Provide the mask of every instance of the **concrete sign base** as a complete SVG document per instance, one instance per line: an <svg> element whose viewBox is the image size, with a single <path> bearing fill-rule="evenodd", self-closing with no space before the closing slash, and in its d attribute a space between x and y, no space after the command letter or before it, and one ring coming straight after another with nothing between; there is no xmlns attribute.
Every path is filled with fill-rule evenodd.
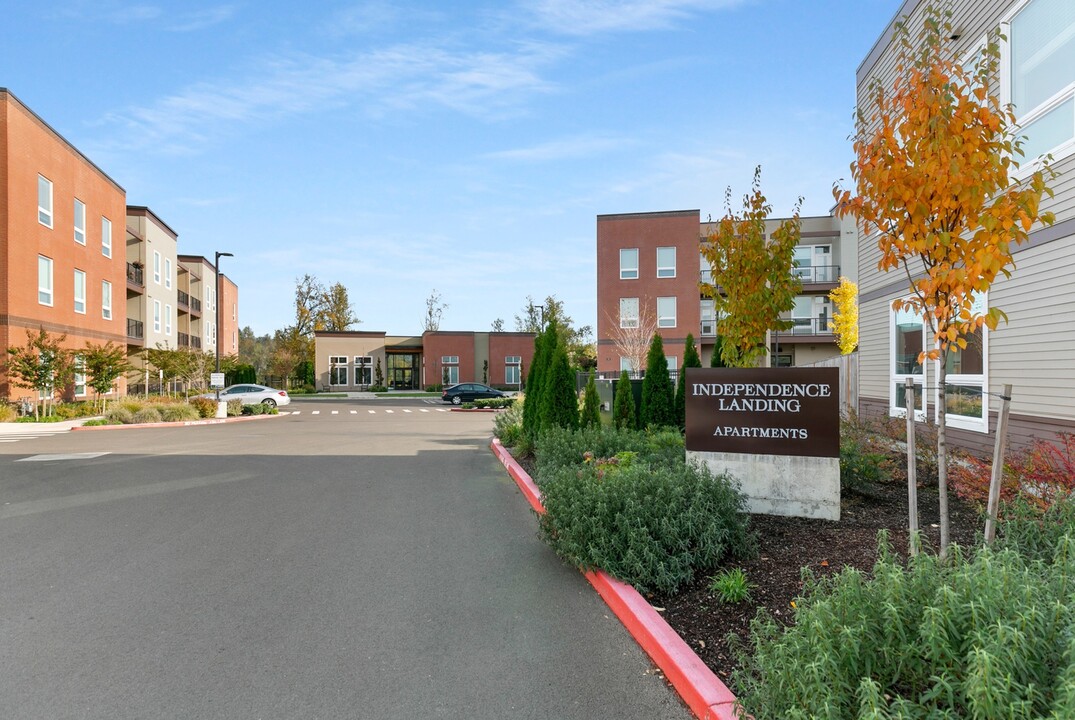
<svg viewBox="0 0 1075 720"><path fill-rule="evenodd" d="M752 513L834 520L840 519L840 475L838 458L801 456L759 455L740 453L689 451L685 452L688 462L696 461L705 464L715 475L728 474L740 482L740 492L747 497L748 510Z"/></svg>

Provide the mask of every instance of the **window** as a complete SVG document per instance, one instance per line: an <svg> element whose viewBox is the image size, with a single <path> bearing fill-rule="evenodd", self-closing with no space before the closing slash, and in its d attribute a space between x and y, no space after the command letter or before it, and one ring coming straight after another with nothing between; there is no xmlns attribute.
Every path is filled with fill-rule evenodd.
<svg viewBox="0 0 1075 720"><path fill-rule="evenodd" d="M86 244L86 208L85 204L76 198L74 201L74 238L75 242L84 245Z"/></svg>
<svg viewBox="0 0 1075 720"><path fill-rule="evenodd" d="M81 355L76 355L74 359L74 376L73 380L74 390L74 395L77 397L85 396L87 393L86 389L87 381L85 366L85 358Z"/></svg>
<svg viewBox="0 0 1075 720"><path fill-rule="evenodd" d="M233 303L232 310L232 319L233 321L237 320L237 305Z"/></svg>
<svg viewBox="0 0 1075 720"><path fill-rule="evenodd" d="M371 356L354 356L355 374L355 385L372 385L372 374L373 360Z"/></svg>
<svg viewBox="0 0 1075 720"><path fill-rule="evenodd" d="M702 299L700 311L701 321L701 336L715 336L717 331L717 320L714 300L710 299Z"/></svg>
<svg viewBox="0 0 1075 720"><path fill-rule="evenodd" d="M831 263L831 245L803 245L795 248L793 257L794 265L792 272L805 283L821 283L838 282L838 273Z"/></svg>
<svg viewBox="0 0 1075 720"><path fill-rule="evenodd" d="M620 257L620 280L631 279L636 279L639 277L638 260L638 248L632 249L622 249L619 251Z"/></svg>
<svg viewBox="0 0 1075 720"><path fill-rule="evenodd" d="M964 350L954 347L949 350L946 365L945 405L947 426L983 432L987 432L988 405L986 391L986 369L988 330L983 327L967 338L967 346ZM987 309L986 296L975 296L972 312L977 315L985 313ZM934 404L941 400L937 397Z"/></svg>
<svg viewBox="0 0 1075 720"><path fill-rule="evenodd" d="M154 251L153 256L153 270L154 282L159 285L161 282L161 257L160 252Z"/></svg>
<svg viewBox="0 0 1075 720"><path fill-rule="evenodd" d="M638 298L620 298L620 328L637 328L639 325L639 305Z"/></svg>
<svg viewBox="0 0 1075 720"><path fill-rule="evenodd" d="M336 386L348 385L348 360L347 356L329 356L330 372L330 384Z"/></svg>
<svg viewBox="0 0 1075 720"><path fill-rule="evenodd" d="M831 300L826 296L797 296L791 314L793 325L791 334L806 335L830 334L829 319L832 314Z"/></svg>
<svg viewBox="0 0 1075 720"><path fill-rule="evenodd" d="M442 372L442 382L445 386L452 385L459 383L459 370L458 366L459 360L459 356L441 356Z"/></svg>
<svg viewBox="0 0 1075 720"><path fill-rule="evenodd" d="M112 284L108 281L102 281L102 318L108 320L112 320Z"/></svg>
<svg viewBox="0 0 1075 720"><path fill-rule="evenodd" d="M521 385L521 356L505 356L505 383L511 385Z"/></svg>
<svg viewBox="0 0 1075 720"><path fill-rule="evenodd" d="M161 332L162 323L161 322L161 303L157 300L153 300L154 310L153 317L154 327L154 331L158 333Z"/></svg>
<svg viewBox="0 0 1075 720"><path fill-rule="evenodd" d="M700 262L700 282L708 284L712 284L713 279L712 274L712 267L708 261L703 255L699 254Z"/></svg>
<svg viewBox="0 0 1075 720"><path fill-rule="evenodd" d="M925 348L925 331L923 318L905 309L899 311L891 310L891 334L892 342L890 396L890 414L903 417L906 406L906 395L905 382L909 378L915 382L915 392L916 416L923 420L925 411L924 384L924 368L918 357Z"/></svg>
<svg viewBox="0 0 1075 720"><path fill-rule="evenodd" d="M164 258L164 281L165 287L170 289L172 286L172 263L170 258Z"/></svg>
<svg viewBox="0 0 1075 720"><path fill-rule="evenodd" d="M39 304L49 306L53 306L53 263L52 259L39 255L38 260L39 292Z"/></svg>
<svg viewBox="0 0 1075 720"><path fill-rule="evenodd" d="M169 303L164 306L164 331L165 335L170 336L172 332L172 307Z"/></svg>
<svg viewBox="0 0 1075 720"><path fill-rule="evenodd" d="M1015 106L1020 133L1027 136L1023 149L1026 158L1031 159L1050 152L1057 156L1069 154L1075 146L1075 33L1075 6L1068 0L1030 0L1010 18L1008 60L1005 66L1009 88L1008 98Z"/></svg>
<svg viewBox="0 0 1075 720"><path fill-rule="evenodd" d="M53 183L39 174L38 179L38 199L39 223L49 228L53 227Z"/></svg>
<svg viewBox="0 0 1075 720"><path fill-rule="evenodd" d="M103 256L110 258L112 257L112 226L111 221L107 218L102 216L101 221L101 232L102 252Z"/></svg>
<svg viewBox="0 0 1075 720"><path fill-rule="evenodd" d="M74 272L74 312L81 314L86 314L86 272L76 269Z"/></svg>
<svg viewBox="0 0 1075 720"><path fill-rule="evenodd" d="M674 278L676 275L676 247L657 247L657 278Z"/></svg>
<svg viewBox="0 0 1075 720"><path fill-rule="evenodd" d="M633 362L628 358L624 356L620 356L620 370L621 372L625 370L629 373L635 373L635 366Z"/></svg>
<svg viewBox="0 0 1075 720"><path fill-rule="evenodd" d="M677 323L676 314L676 297L657 297L658 328L675 328Z"/></svg>

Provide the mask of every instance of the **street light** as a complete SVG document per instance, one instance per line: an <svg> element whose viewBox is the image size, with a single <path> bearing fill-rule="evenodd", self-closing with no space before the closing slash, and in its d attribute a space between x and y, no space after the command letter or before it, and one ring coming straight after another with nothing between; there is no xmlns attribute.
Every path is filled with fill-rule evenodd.
<svg viewBox="0 0 1075 720"><path fill-rule="evenodd" d="M221 257L234 257L233 253L223 252L216 252L214 262L214 285L215 324L214 328L215 344L215 370L218 375L221 371L221 360L220 356L221 346L220 324L221 316L220 291L223 284L220 282L219 263ZM217 418L226 417L226 405L222 410L220 396L220 389L219 385L216 389L217 410L216 414Z"/></svg>

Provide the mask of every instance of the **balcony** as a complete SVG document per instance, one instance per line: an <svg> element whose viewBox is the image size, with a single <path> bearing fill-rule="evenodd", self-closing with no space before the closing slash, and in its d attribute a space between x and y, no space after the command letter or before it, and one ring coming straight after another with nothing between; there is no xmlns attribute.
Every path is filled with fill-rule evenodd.
<svg viewBox="0 0 1075 720"><path fill-rule="evenodd" d="M129 340L140 341L144 342L144 326L142 321L127 318L127 336Z"/></svg>
<svg viewBox="0 0 1075 720"><path fill-rule="evenodd" d="M189 309L190 305L190 298L189 294L181 290L177 291L178 302L178 306L183 309Z"/></svg>
<svg viewBox="0 0 1075 720"><path fill-rule="evenodd" d="M145 286L144 277L144 266L128 262L126 265L126 273L128 288L139 290L144 290Z"/></svg>
<svg viewBox="0 0 1075 720"><path fill-rule="evenodd" d="M826 317L818 318L789 318L793 325L791 329L773 332L774 342L778 338L781 343L789 342L793 343L805 341L816 342L829 342L835 340L833 332L829 327L830 318Z"/></svg>
<svg viewBox="0 0 1075 720"><path fill-rule="evenodd" d="M185 348L190 346L190 335L182 332L177 332L177 343L180 348Z"/></svg>
<svg viewBox="0 0 1075 720"><path fill-rule="evenodd" d="M196 336L190 336L190 347L196 350L200 350L202 346L202 341L200 337Z"/></svg>
<svg viewBox="0 0 1075 720"><path fill-rule="evenodd" d="M189 309L192 311L190 312L201 315L202 304L200 300L194 297L190 297L189 302Z"/></svg>

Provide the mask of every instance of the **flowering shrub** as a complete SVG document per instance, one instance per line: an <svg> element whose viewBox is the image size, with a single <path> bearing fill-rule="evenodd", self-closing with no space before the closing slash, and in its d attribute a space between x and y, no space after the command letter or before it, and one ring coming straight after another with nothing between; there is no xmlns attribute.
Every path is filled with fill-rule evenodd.
<svg viewBox="0 0 1075 720"><path fill-rule="evenodd" d="M1058 496L1070 494L1075 490L1075 435L1068 433L1058 433L1056 442L1037 439L1029 447L1011 452L1006 460L1001 480L1001 499L1009 503L1021 494L1027 501L1041 508L1050 506ZM968 455L950 470L952 487L959 497L984 506L988 499L992 462Z"/></svg>

